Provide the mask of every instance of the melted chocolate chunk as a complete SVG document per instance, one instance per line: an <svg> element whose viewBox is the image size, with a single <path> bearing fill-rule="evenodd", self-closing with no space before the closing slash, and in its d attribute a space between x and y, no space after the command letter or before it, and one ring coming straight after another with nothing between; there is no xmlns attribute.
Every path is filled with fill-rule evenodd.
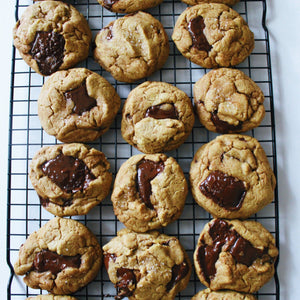
<svg viewBox="0 0 300 300"><path fill-rule="evenodd" d="M73 112L79 115L80 115L84 114L82 113L88 111L94 107L97 106L97 102L94 98L90 97L87 93L86 86L84 83L77 88L76 89L65 92L64 95L67 101L69 100L70 101L74 102L75 106L74 104Z"/></svg>
<svg viewBox="0 0 300 300"><path fill-rule="evenodd" d="M42 166L42 170L44 174L48 176L51 180L53 182L57 185L64 191L68 193L75 193L79 191L83 191L83 189L87 188L90 182L95 179L95 177L88 168L83 161L77 158L70 156L66 156L61 153L57 157L46 162Z"/></svg>
<svg viewBox="0 0 300 300"><path fill-rule="evenodd" d="M167 284L166 289L168 291L169 291L182 279L188 274L189 270L189 266L187 262L185 261L178 265L174 265L172 268L172 276L171 281Z"/></svg>
<svg viewBox="0 0 300 300"><path fill-rule="evenodd" d="M104 263L106 270L108 270L109 264L109 263L111 260L114 261L116 260L116 258L115 254L107 253L105 254L104 255Z"/></svg>
<svg viewBox="0 0 300 300"><path fill-rule="evenodd" d="M108 31L108 33L106 37L107 40L111 40L113 37L112 30L112 26L107 27L106 28Z"/></svg>
<svg viewBox="0 0 300 300"><path fill-rule="evenodd" d="M218 171L214 171L209 174L207 178L200 184L200 189L203 194L207 197L211 199L217 204L222 207L230 211L238 210L241 206L243 201L246 194L246 189L243 182L234 177L228 175L222 172Z"/></svg>
<svg viewBox="0 0 300 300"><path fill-rule="evenodd" d="M109 10L111 10L113 5L120 0L104 0L103 3L104 7Z"/></svg>
<svg viewBox="0 0 300 300"><path fill-rule="evenodd" d="M178 119L178 114L174 105L174 104L165 103L158 105L149 107L146 112L145 117L151 117L157 119L168 119L166 118L173 119Z"/></svg>
<svg viewBox="0 0 300 300"><path fill-rule="evenodd" d="M161 162L155 162L150 160L142 159L138 164L137 175L137 179L138 191L142 200L148 208L152 209L154 208L150 200L150 197L152 193L151 186L151 182L159 173L163 172L164 168L164 162L160 161Z"/></svg>
<svg viewBox="0 0 300 300"><path fill-rule="evenodd" d="M213 241L213 245L206 245L202 240L203 245L199 247L197 254L197 259L201 267L204 276L206 281L209 282L216 272L215 264L219 257L220 251L228 252L232 255L236 262L249 266L257 259L262 259L264 255L268 257L268 248L260 249L253 247L251 243L247 240L242 237L233 229L232 230L230 226L225 220L216 219L210 226L209 233Z"/></svg>
<svg viewBox="0 0 300 300"><path fill-rule="evenodd" d="M189 21L188 25L188 29L192 37L193 45L196 48L201 51L204 51L209 52L212 48L212 47L208 42L205 35L203 29L204 31L205 25L204 20L202 16L197 16Z"/></svg>
<svg viewBox="0 0 300 300"><path fill-rule="evenodd" d="M81 263L81 255L71 256L58 255L57 253L47 250L43 250L39 252L38 252L35 257L33 263L33 270L39 272L44 272L51 271L52 274L57 275L59 272L68 267L77 268L79 268Z"/></svg>
<svg viewBox="0 0 300 300"><path fill-rule="evenodd" d="M125 297L128 297L132 295L135 288L136 282L136 278L133 270L131 269L120 267L122 268L117 269L117 277L121 279L116 284L117 291L117 295L114 299L119 300ZM131 285L130 289L129 285Z"/></svg>
<svg viewBox="0 0 300 300"><path fill-rule="evenodd" d="M225 133L232 132L240 131L242 127L242 123L240 121L238 125L233 125L226 122L227 121L220 120L217 114L217 112L213 112L212 114L211 112L211 120L216 127L217 132L221 133Z"/></svg>
<svg viewBox="0 0 300 300"><path fill-rule="evenodd" d="M59 204L57 203L55 204L63 207L64 207L72 205L73 201L73 199L65 199L61 198L59 199L63 201L63 204ZM49 205L50 201L50 199L48 198L43 198L40 196L39 195L40 203L43 207L47 207Z"/></svg>
<svg viewBox="0 0 300 300"><path fill-rule="evenodd" d="M60 66L63 62L65 41L63 35L60 34L53 31L48 32L42 31L37 31L36 35L31 48L30 53L37 63L39 67L39 71L44 75L49 75L53 73L58 70Z"/></svg>

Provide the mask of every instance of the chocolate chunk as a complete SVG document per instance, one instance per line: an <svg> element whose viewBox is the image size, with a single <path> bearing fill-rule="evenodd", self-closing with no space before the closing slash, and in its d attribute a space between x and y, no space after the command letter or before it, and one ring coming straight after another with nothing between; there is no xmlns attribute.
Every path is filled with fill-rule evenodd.
<svg viewBox="0 0 300 300"><path fill-rule="evenodd" d="M103 0L103 5L106 9L111 10L113 5L120 0Z"/></svg>
<svg viewBox="0 0 300 300"><path fill-rule="evenodd" d="M233 125L226 122L227 121L220 120L218 116L216 111L211 113L211 120L216 127L217 132L222 133L235 132L240 131L242 127L242 123L240 122L239 121L238 125Z"/></svg>
<svg viewBox="0 0 300 300"><path fill-rule="evenodd" d="M59 199L63 201L63 203L61 204L56 203L56 205L58 205L64 207L72 205L73 201L72 197L71 199L65 199L61 198ZM49 205L50 201L50 199L48 198L42 198L39 194L40 203L43 207L47 207Z"/></svg>
<svg viewBox="0 0 300 300"><path fill-rule="evenodd" d="M208 42L204 33L205 24L202 16L197 16L189 21L188 25L188 29L192 37L193 45L196 48L201 51L204 51L209 52L212 48L212 47Z"/></svg>
<svg viewBox="0 0 300 300"><path fill-rule="evenodd" d="M178 119L178 114L174 105L174 104L165 103L158 105L149 107L146 112L145 117L151 117L157 119L168 119L166 118L173 119Z"/></svg>
<svg viewBox="0 0 300 300"><path fill-rule="evenodd" d="M137 179L138 191L142 200L148 208L152 209L154 208L150 200L150 197L152 193L151 186L151 182L159 173L163 172L164 168L164 162L160 161L161 162L155 162L150 160L142 159L138 164L137 175Z"/></svg>
<svg viewBox="0 0 300 300"><path fill-rule="evenodd" d="M77 158L70 156L66 156L61 153L57 157L46 162L41 166L44 174L48 176L51 180L53 182L57 185L64 191L68 193L75 193L79 191L83 191L83 189L87 188L90 182L96 178L87 167L83 161Z"/></svg>
<svg viewBox="0 0 300 300"><path fill-rule="evenodd" d="M81 263L81 257L79 254L75 256L70 256L58 255L57 253L47 250L43 250L39 252L38 252L35 257L33 263L33 270L39 272L44 272L51 271L52 274L57 275L59 272L68 267L75 268L79 268Z"/></svg>
<svg viewBox="0 0 300 300"><path fill-rule="evenodd" d="M200 185L200 189L203 194L207 197L211 199L217 204L222 207L230 211L238 210L241 206L243 201L246 194L246 189L243 182L236 178L219 171L212 171L208 176Z"/></svg>
<svg viewBox="0 0 300 300"><path fill-rule="evenodd" d="M202 240L203 245L199 247L197 254L197 259L203 271L203 274L207 282L210 282L211 278L215 275L216 271L215 263L218 261L219 255L221 251L228 252L232 255L236 262L249 266L251 266L256 259L261 259L265 256L268 256L268 248L260 249L253 247L251 243L247 240L242 237L233 229L231 229L229 224L225 220L216 219L210 226L209 233L213 241L213 245L206 245Z"/></svg>
<svg viewBox="0 0 300 300"><path fill-rule="evenodd" d="M121 279L116 284L117 291L117 295L115 299L119 300L125 297L128 297L132 295L135 288L136 282L136 277L133 270L131 269L120 267L122 268L117 269L117 277Z"/></svg>
<svg viewBox="0 0 300 300"><path fill-rule="evenodd" d="M116 258L115 254L107 253L105 254L104 255L104 263L106 270L108 270L109 264L109 263L111 260L114 261L116 260Z"/></svg>
<svg viewBox="0 0 300 300"><path fill-rule="evenodd" d="M113 38L112 29L113 26L111 24L111 26L104 28L108 30L108 33L106 37L107 40L111 40Z"/></svg>
<svg viewBox="0 0 300 300"><path fill-rule="evenodd" d="M36 61L39 67L39 71L44 75L49 75L57 71L63 62L65 41L63 35L53 31L48 32L42 31L37 31L30 52L32 56Z"/></svg>
<svg viewBox="0 0 300 300"><path fill-rule="evenodd" d="M97 106L97 102L94 98L90 97L87 93L86 85L85 83L76 88L76 89L65 92L64 95L67 101L69 100L70 101L74 102L75 106L74 104L73 112L79 115L80 115L84 114L82 113L88 111L94 107Z"/></svg>
<svg viewBox="0 0 300 300"><path fill-rule="evenodd" d="M166 289L168 291L169 291L182 279L188 274L189 270L189 266L187 262L185 261L178 265L174 265L172 268L172 276L171 281L167 284Z"/></svg>

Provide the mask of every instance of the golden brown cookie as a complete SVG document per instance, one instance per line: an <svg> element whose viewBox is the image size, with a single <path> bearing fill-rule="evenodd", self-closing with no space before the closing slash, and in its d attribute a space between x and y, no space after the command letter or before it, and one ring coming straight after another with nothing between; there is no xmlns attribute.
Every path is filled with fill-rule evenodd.
<svg viewBox="0 0 300 300"><path fill-rule="evenodd" d="M122 223L127 227L137 232L143 232L165 226L179 218L183 210L188 190L187 182L181 168L174 158L161 154L144 155L143 154L133 156L126 161L121 167L117 173L111 198L113 205L115 214Z"/></svg>
<svg viewBox="0 0 300 300"><path fill-rule="evenodd" d="M274 276L274 263L278 255L278 251L275 245L275 241L273 237L260 223L253 221L249 221L212 219L204 228L200 235L197 246L194 253L194 261L196 272L201 282L212 290L221 290L226 289L249 293L255 293L267 282Z"/></svg>
<svg viewBox="0 0 300 300"><path fill-rule="evenodd" d="M30 297L26 299L28 300L77 300L77 298L71 296L61 295L53 295L49 294L47 295L39 295L35 297Z"/></svg>
<svg viewBox="0 0 300 300"><path fill-rule="evenodd" d="M147 81L138 86L130 92L123 108L121 128L122 135L125 140L143 153L157 153L166 152L178 148L186 139L190 133L194 124L194 115L191 101L185 93L173 85L163 82L153 82Z"/></svg>
<svg viewBox="0 0 300 300"><path fill-rule="evenodd" d="M179 17L176 22L172 36L172 38L178 49L183 55L194 63L206 68L227 67L237 65L246 59L250 54L254 47L254 36L244 19L235 11L225 4L217 3L201 3L186 9Z"/></svg>
<svg viewBox="0 0 300 300"><path fill-rule="evenodd" d="M206 289L199 292L195 295L193 296L191 300L256 300L256 298L254 295L241 293L234 291L211 291L210 289Z"/></svg>
<svg viewBox="0 0 300 300"><path fill-rule="evenodd" d="M162 0L147 0L143 1L125 0L98 0L99 4L106 8L107 9L113 12L120 13L126 13L126 14L148 9L158 5L164 1Z"/></svg>
<svg viewBox="0 0 300 300"><path fill-rule="evenodd" d="M202 3L220 3L232 6L233 5L239 2L241 0L180 0L183 2L189 5L196 5Z"/></svg>
<svg viewBox="0 0 300 300"><path fill-rule="evenodd" d="M208 130L220 133L229 133L244 132L252 129L258 127L265 115L264 102L264 97L263 93L257 84L241 71L236 69L221 68L210 71L195 83L193 91L194 93L194 103L200 121Z"/></svg>
<svg viewBox="0 0 300 300"><path fill-rule="evenodd" d="M29 176L33 186L39 195L42 206L51 213L57 216L66 216L87 214L89 210L101 202L109 193L112 180L112 175L109 171L110 165L103 153L95 149L79 143L73 143L71 144L62 144L44 147L36 153L31 162Z"/></svg>
<svg viewBox="0 0 300 300"><path fill-rule="evenodd" d="M120 98L113 87L108 81L98 74L83 68L75 68L64 71L58 71L51 75L42 88L38 101L38 113L41 124L43 128L48 134L53 135L59 140L63 142L88 142L96 139L108 130L116 115L119 109L121 102Z"/></svg>
<svg viewBox="0 0 300 300"><path fill-rule="evenodd" d="M87 22L83 15L76 10L72 5L57 1L41 1L27 7L20 19L16 24L13 31L14 45L18 49L20 54L26 63L38 73L42 75L49 75L58 70L62 70L67 69L75 65L79 62L87 58L91 41L92 34Z"/></svg>
<svg viewBox="0 0 300 300"><path fill-rule="evenodd" d="M154 300L161 299L174 299L177 293L185 289L189 281L192 269L189 258L177 238L168 236L155 231L151 231L147 233L136 233L127 229L123 229L117 233L117 237L113 238L110 242L103 246L104 263L111 281L115 286L117 290L116 300L125 297L132 299Z"/></svg>
<svg viewBox="0 0 300 300"><path fill-rule="evenodd" d="M229 134L219 136L215 139L201 147L196 153L191 164L190 173L190 181L192 193L196 202L215 217L232 219L237 218L247 218L261 209L273 200L276 182L275 177L269 163L264 150L256 139L245 135Z"/></svg>
<svg viewBox="0 0 300 300"><path fill-rule="evenodd" d="M125 82L133 82L151 75L154 72L162 67L168 58L169 52L169 44L168 37L161 23L148 13L140 11L136 13L128 15L111 22L98 33L95 39L95 43L96 47L94 51L94 59L117 80Z"/></svg>
<svg viewBox="0 0 300 300"><path fill-rule="evenodd" d="M48 222L37 231L31 234L20 249L18 259L14 266L14 270L17 275L25 275L24 280L25 284L32 288L47 290L53 294L61 295L74 293L81 288L86 285L95 278L101 266L102 260L102 253L101 248L95 236L82 224L75 220L56 217Z"/></svg>

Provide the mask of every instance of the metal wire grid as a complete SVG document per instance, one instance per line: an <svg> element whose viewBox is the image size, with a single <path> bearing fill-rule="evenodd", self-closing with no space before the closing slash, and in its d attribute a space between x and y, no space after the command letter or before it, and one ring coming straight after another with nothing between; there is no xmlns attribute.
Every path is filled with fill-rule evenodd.
<svg viewBox="0 0 300 300"><path fill-rule="evenodd" d="M9 138L7 229L7 262L11 270L7 291L7 299L21 299L46 292L26 287L21 278L14 275L12 264L17 260L19 247L33 231L37 230L53 216L40 206L38 197L27 176L30 162L35 152L43 146L56 144L58 142L42 130L37 113L37 99L45 78L32 71L22 60L17 51L13 48L12 62L10 127ZM244 0L234 7L245 19L254 33L256 45L250 57L237 67L243 71L259 85L265 94L266 115L261 125L247 134L257 138L265 150L275 174L277 174L275 129L270 55L268 31L265 24L266 10L266 0ZM166 0L159 6L147 11L162 22L170 40L170 56L164 67L146 80L166 81L185 91L192 98L192 88L194 83L208 71L190 62L181 55L172 41L171 36L175 22L180 13L185 9L186 5L178 0ZM184 210L179 220L169 225L160 231L179 238L191 259L200 233L204 226L212 217L196 204L189 192ZM108 132L90 145L104 152L110 163L114 177L121 164L131 156L140 152L128 145L122 138L120 131L121 112ZM93 231L102 246L108 242L123 226L114 216L110 198L109 197L85 216L72 217L80 221ZM197 120L188 141L175 150L166 154L175 158L181 166L187 178L191 160L199 147L216 137L216 134L207 131ZM100 6L96 0L75 0L70 1L87 19L94 35L111 21L124 15L112 13ZM116 292L103 267L94 281L74 295L79 299L112 299ZM279 246L278 194L276 188L274 201L251 218L260 222L275 236L277 245ZM132 84L117 82L93 60L91 54L86 61L78 65L99 73L112 83L124 103L129 91L145 80ZM273 279L262 288L257 294L258 299L279 299L279 282L277 272ZM188 287L178 295L175 299L190 299L195 293L204 288L200 283L195 272L193 272ZM32 4L32 0L16 0L16 21L28 5Z"/></svg>

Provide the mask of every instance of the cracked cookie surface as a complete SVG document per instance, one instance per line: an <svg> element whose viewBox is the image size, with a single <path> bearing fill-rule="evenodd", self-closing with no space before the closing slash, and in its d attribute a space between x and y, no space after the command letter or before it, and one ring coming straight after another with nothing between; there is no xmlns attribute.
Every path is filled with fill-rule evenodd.
<svg viewBox="0 0 300 300"><path fill-rule="evenodd" d="M183 55L194 63L206 68L227 67L233 66L238 64L245 60L250 54L254 47L254 36L244 19L235 11L226 5L219 3L202 3L188 8L181 14L177 20L173 31L172 38L178 49Z"/></svg>
<svg viewBox="0 0 300 300"><path fill-rule="evenodd" d="M264 102L264 97L263 93L257 84L245 74L241 71L236 69L221 68L210 71L195 83L193 91L194 93L194 103L200 121L208 130L221 133L227 133L244 132L252 129L258 127L265 115Z"/></svg>
<svg viewBox="0 0 300 300"><path fill-rule="evenodd" d="M52 74L43 86L38 101L38 113L41 124L44 130L49 134L54 136L59 140L63 142L88 142L96 139L108 130L116 115L119 109L121 101L113 86L108 81L98 74L83 68L75 68L69 70L56 72Z"/></svg>
<svg viewBox="0 0 300 300"><path fill-rule="evenodd" d="M196 5L200 3L220 3L232 6L233 5L239 2L241 0L180 0L183 2L189 5Z"/></svg>
<svg viewBox="0 0 300 300"><path fill-rule="evenodd" d="M35 297L30 297L26 299L28 300L77 300L77 298L71 296L61 295L52 295L48 294L50 295L39 295Z"/></svg>
<svg viewBox="0 0 300 300"><path fill-rule="evenodd" d="M194 114L191 101L185 93L173 85L163 82L153 82L147 81L138 86L130 92L124 105L122 114L121 131L124 139L143 153L155 153L166 152L178 148L187 138L191 131L194 124Z"/></svg>
<svg viewBox="0 0 300 300"><path fill-rule="evenodd" d="M111 198L116 216L125 226L137 232L144 232L162 227L178 219L183 210L188 190L187 183L181 168L174 158L161 154L144 155L143 154L133 156L126 161L121 167L117 173Z"/></svg>
<svg viewBox="0 0 300 300"><path fill-rule="evenodd" d="M70 143L44 147L36 153L31 162L29 176L33 186L39 196L42 206L54 215L61 216L82 215L88 213L88 211L101 202L109 193L112 180L112 175L109 171L110 165L103 153L95 149L79 143Z"/></svg>
<svg viewBox="0 0 300 300"><path fill-rule="evenodd" d="M111 73L116 80L126 82L133 82L145 77L149 76L154 72L162 67L168 58L169 52L169 44L168 37L161 23L148 13L140 11L134 14L127 15L110 23L99 32L95 39L96 47L94 51L94 59L106 70Z"/></svg>
<svg viewBox="0 0 300 300"><path fill-rule="evenodd" d="M201 147L196 153L191 164L190 173L190 181L192 194L196 202L215 217L232 219L237 218L247 218L261 209L273 200L276 181L274 174L270 166L264 150L256 139L246 135L230 134L219 136L215 139Z"/></svg>
<svg viewBox="0 0 300 300"><path fill-rule="evenodd" d="M120 13L126 13L126 14L148 9L156 6L163 2L163 0L148 0L144 1L124 0L98 0L99 4L106 8L107 9L113 12Z"/></svg>
<svg viewBox="0 0 300 300"><path fill-rule="evenodd" d="M86 285L95 278L101 266L102 260L102 250L96 238L90 230L82 224L75 220L56 217L44 225L37 231L31 234L22 246L20 247L18 259L14 266L14 270L17 275L25 275L24 282L31 288L47 290L53 294L61 295L74 293L81 288Z"/></svg>
<svg viewBox="0 0 300 300"><path fill-rule="evenodd" d="M18 49L20 54L26 63L38 73L42 75L49 75L58 70L62 70L70 68L79 62L87 58L92 37L92 33L84 16L75 9L72 5L57 1L41 1L27 7L21 17L17 22L13 30L14 46Z"/></svg>
<svg viewBox="0 0 300 300"><path fill-rule="evenodd" d="M168 236L155 231L151 231L147 233L136 233L127 229L122 229L117 233L117 237L113 238L110 242L103 246L104 263L111 281L115 286L117 290L117 299L121 299L125 297L132 299L157 300L162 299L166 300L175 298L176 294L186 288L191 274L192 269L190 261L186 253L177 238Z"/></svg>
<svg viewBox="0 0 300 300"><path fill-rule="evenodd" d="M193 296L191 300L255 300L257 299L254 295L241 293L234 291L213 291L209 289L205 289L197 293L197 294Z"/></svg>
<svg viewBox="0 0 300 300"><path fill-rule="evenodd" d="M221 290L225 289L234 290L239 292L254 293L258 290L274 276L274 263L278 255L278 251L275 245L275 240L271 233L259 223L254 221L247 221L214 219L204 226L204 228L200 235L194 254L194 261L196 272L201 282L212 290Z"/></svg>

